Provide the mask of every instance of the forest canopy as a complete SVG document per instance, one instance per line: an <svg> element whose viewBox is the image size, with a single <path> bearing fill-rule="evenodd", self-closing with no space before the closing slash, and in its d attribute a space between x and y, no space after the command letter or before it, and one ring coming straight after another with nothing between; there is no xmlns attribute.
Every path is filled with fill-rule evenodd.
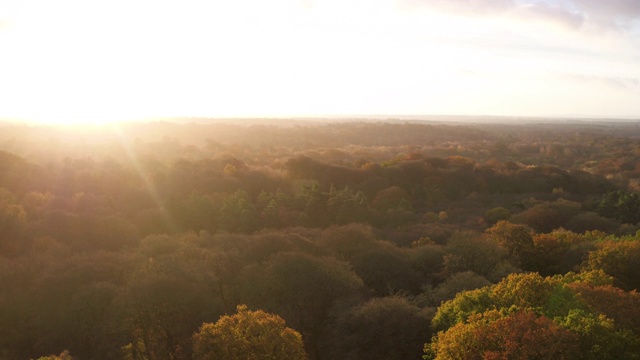
<svg viewBox="0 0 640 360"><path fill-rule="evenodd" d="M208 358L220 352L247 354L250 347L298 359L437 359L458 358L587 359L606 358L635 359L640 350L639 296L640 260L640 127L634 123L567 122L563 123L489 124L395 121L319 122L223 124L193 119L189 121L107 125L100 127L66 128L2 125L0 139L0 359L187 359ZM217 335L222 330L267 334L269 341L248 336L231 338Z"/></svg>

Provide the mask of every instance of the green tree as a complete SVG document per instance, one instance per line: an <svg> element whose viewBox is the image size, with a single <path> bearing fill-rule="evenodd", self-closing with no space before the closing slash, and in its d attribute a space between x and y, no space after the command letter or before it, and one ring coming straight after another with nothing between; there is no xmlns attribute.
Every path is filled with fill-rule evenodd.
<svg viewBox="0 0 640 360"><path fill-rule="evenodd" d="M485 216L486 221L490 224L495 224L499 221L508 220L511 215L511 211L503 207L496 207L486 211Z"/></svg>
<svg viewBox="0 0 640 360"><path fill-rule="evenodd" d="M227 196L220 210L218 219L218 226L222 229L233 232L250 232L256 229L258 218L251 204L249 196L245 190L238 190L235 192Z"/></svg>
<svg viewBox="0 0 640 360"><path fill-rule="evenodd" d="M460 292L456 295L454 299L444 302L438 309L432 321L432 327L436 330L446 330L459 323L467 321L470 315L481 313L495 306L491 297L491 287L488 286L478 289Z"/></svg>
<svg viewBox="0 0 640 360"><path fill-rule="evenodd" d="M369 215L368 202L364 193L360 191L355 192L346 186L342 189L339 190L332 186L329 193L327 201L327 210L336 224L345 224L353 222L361 222L366 221Z"/></svg>
<svg viewBox="0 0 640 360"><path fill-rule="evenodd" d="M614 320L608 318L602 314L598 315L577 309L570 311L568 315L560 321L560 325L572 331L580 336L577 343L580 349L581 358L586 359L640 359L640 341L635 333L629 330L617 328Z"/></svg>
<svg viewBox="0 0 640 360"><path fill-rule="evenodd" d="M619 286L627 290L636 289L640 289L640 279L637 274L640 273L640 241L633 239L627 240L608 240L601 243L598 250L590 252L588 258L586 266L587 270L602 270L606 273L614 277L621 283Z"/></svg>
<svg viewBox="0 0 640 360"><path fill-rule="evenodd" d="M493 301L497 308L509 308L512 306L516 306L520 308L532 308L545 315L551 318L559 316L566 316L571 309L579 308L583 308L587 305L562 281L562 277L543 277L536 273L529 273L527 274L511 274L493 287L491 296Z"/></svg>
<svg viewBox="0 0 640 360"><path fill-rule="evenodd" d="M433 320L432 324L436 330L444 330L460 322L465 322L472 314L479 314L491 309L509 309L513 307L524 309L534 309L539 313L552 318L560 316L566 316L571 309L580 308L586 308L587 304L570 288L563 277L543 277L536 273L527 274L512 274L505 278L497 284L470 291L459 292L454 299L443 303L439 308Z"/></svg>
<svg viewBox="0 0 640 360"><path fill-rule="evenodd" d="M260 310L254 311L248 310L247 305L238 305L236 315L224 315L215 323L206 323L201 326L198 332L193 335L193 359L200 360L211 360L215 359L236 360L303 360L307 358L301 336L297 331L285 326L285 322L281 317Z"/></svg>
<svg viewBox="0 0 640 360"><path fill-rule="evenodd" d="M597 208L596 210L599 215L610 218L614 218L624 223L636 224L640 219L640 195L637 193L628 193L622 190L618 190L603 195L601 201L597 204Z"/></svg>

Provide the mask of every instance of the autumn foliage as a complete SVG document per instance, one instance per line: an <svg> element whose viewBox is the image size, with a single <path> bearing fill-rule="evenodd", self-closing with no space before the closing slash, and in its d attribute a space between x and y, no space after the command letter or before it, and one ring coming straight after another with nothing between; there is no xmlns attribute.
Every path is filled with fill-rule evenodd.
<svg viewBox="0 0 640 360"><path fill-rule="evenodd" d="M243 360L279 359L286 360L303 360L307 358L304 349L301 336L298 332L285 326L285 321L277 315L269 314L261 310L252 311L243 305L239 305L235 315L221 317L216 323L207 323L202 325L197 333L193 335L194 347L193 359L211 360L216 359Z"/></svg>
<svg viewBox="0 0 640 360"><path fill-rule="evenodd" d="M446 332L439 334L429 347L425 349L428 354L434 355L433 359L509 360L516 359L574 359L579 349L576 344L579 336L556 324L551 320L543 315L541 316L530 310L517 311L505 316L494 310L475 315L469 318L467 323L460 323L455 325Z"/></svg>
<svg viewBox="0 0 640 360"><path fill-rule="evenodd" d="M640 168L638 162L640 130L635 123L472 124L405 121L312 122L280 123L265 120L229 125L208 118L81 129L0 125L0 359L58 358L155 360L218 357L252 358L256 349L264 356L322 359L402 359L419 357L426 347L428 357L476 359L574 358L581 359L635 359L638 355L640 264Z"/></svg>

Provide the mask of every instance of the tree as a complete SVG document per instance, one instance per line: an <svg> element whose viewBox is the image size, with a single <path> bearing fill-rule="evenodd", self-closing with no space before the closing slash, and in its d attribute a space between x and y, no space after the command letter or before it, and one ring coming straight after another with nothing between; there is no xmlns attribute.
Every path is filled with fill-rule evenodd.
<svg viewBox="0 0 640 360"><path fill-rule="evenodd" d="M490 224L495 224L499 221L508 220L511 215L511 211L503 207L496 207L486 211L485 216L486 221Z"/></svg>
<svg viewBox="0 0 640 360"><path fill-rule="evenodd" d="M451 236L447 242L446 248L447 253L444 258L445 271L450 274L467 271L472 271L480 275L488 277L493 274L500 265L505 262L507 253L498 243L487 237L483 237L476 233L471 231L458 231Z"/></svg>
<svg viewBox="0 0 640 360"><path fill-rule="evenodd" d="M214 230L216 217L216 209L209 198L200 194L195 190L190 195L190 196L183 200L181 205L174 215L179 222L186 229L194 231L198 231L203 229L210 230ZM230 201L225 203L226 206L225 211L231 211L228 206L231 206Z"/></svg>
<svg viewBox="0 0 640 360"><path fill-rule="evenodd" d="M569 273L564 276L542 277L536 273L524 274L512 274L495 285L471 291L460 292L453 300L443 303L439 308L432 322L433 329L441 331L425 347L426 359L559 359L566 358L589 359L639 359L640 340L635 331L638 327L637 312L639 297L635 292L627 292L611 287L611 278L600 270L581 274Z"/></svg>
<svg viewBox="0 0 640 360"><path fill-rule="evenodd" d="M248 232L255 230L258 218L251 204L249 196L245 190L238 190L235 192L227 196L220 210L218 220L218 226L222 229L229 231Z"/></svg>
<svg viewBox="0 0 640 360"><path fill-rule="evenodd" d="M389 243L380 242L368 249L364 250L349 260L355 272L363 281L366 286L374 291L376 295L382 296L396 293L399 291L407 291L411 293L418 293L423 279L420 275L413 267L407 252L401 250Z"/></svg>
<svg viewBox="0 0 640 360"><path fill-rule="evenodd" d="M444 302L439 308L432 322L433 327L437 330L445 330L459 322L465 322L472 314L480 314L491 309L509 309L513 307L524 309L534 309L539 313L552 318L567 315L569 311L576 308L581 309L586 308L587 304L566 284L571 281L582 281L579 276L557 277L543 277L536 273L527 274L511 274L495 285L489 286L474 290L458 293L453 300Z"/></svg>
<svg viewBox="0 0 640 360"><path fill-rule="evenodd" d="M428 300L431 305L439 306L443 302L454 298L455 295L463 291L476 289L492 285L486 278L471 271L466 271L453 274L435 288L426 293Z"/></svg>
<svg viewBox="0 0 640 360"><path fill-rule="evenodd" d="M486 234L493 239L501 246L506 249L510 257L519 264L533 248L533 239L530 231L525 226L513 224L507 221L499 221L496 225L486 230Z"/></svg>
<svg viewBox="0 0 640 360"><path fill-rule="evenodd" d="M215 275L210 269L207 254L194 249L192 252L184 250L176 253L152 257L147 261L139 265L128 278L119 303L124 304L123 314L127 317L122 323L128 333L127 339L130 343L123 348L125 355L132 359L144 358L149 360L168 359L183 359L189 353L191 346L190 337L194 329L204 321L215 319L223 312L224 299L214 286Z"/></svg>
<svg viewBox="0 0 640 360"><path fill-rule="evenodd" d="M355 192L347 186L339 190L332 186L329 193L327 201L327 211L331 216L334 223L341 224L345 224L353 222L361 222L367 220L369 215L368 202L364 193L360 191Z"/></svg>
<svg viewBox="0 0 640 360"><path fill-rule="evenodd" d="M335 336L331 347L334 352L330 358L349 360L357 360L362 359L375 360L414 359L419 357L426 336L430 333L429 326L430 314L414 305L404 298L395 296L380 298L375 298L341 313L334 326Z"/></svg>
<svg viewBox="0 0 640 360"><path fill-rule="evenodd" d="M533 228L539 232L549 232L555 229L566 226L567 223L580 212L580 204L575 202L560 199L554 202L546 202L537 204L510 218L513 223L523 223Z"/></svg>
<svg viewBox="0 0 640 360"><path fill-rule="evenodd" d="M618 190L603 195L602 200L597 204L597 208L596 210L599 215L610 218L615 218L621 222L634 224L640 221L640 195L636 193L628 193L622 190Z"/></svg>
<svg viewBox="0 0 640 360"><path fill-rule="evenodd" d="M24 249L25 245L22 241L27 222L27 214L22 205L15 203L13 194L4 189L0 188L0 256L16 256Z"/></svg>
<svg viewBox="0 0 640 360"><path fill-rule="evenodd" d="M573 309L563 320L558 319L559 325L579 335L578 343L580 358L585 359L640 359L640 341L635 333L627 329L619 329L616 325L614 320L608 318L602 314L598 315L577 309Z"/></svg>
<svg viewBox="0 0 640 360"><path fill-rule="evenodd" d="M321 339L327 334L326 327L331 310L338 302L359 296L365 288L362 280L351 270L348 263L332 258L317 258L303 253L279 253L272 256L267 263L249 267L245 270L243 278L239 283L242 301L252 306L279 314L290 324L300 331L305 338L306 349L312 358L316 358L319 351L325 350L320 347Z"/></svg>
<svg viewBox="0 0 640 360"><path fill-rule="evenodd" d="M506 316L495 310L491 310L482 314L478 314L471 317L468 323L458 323L447 331L439 333L430 344L425 345L426 358L437 359L483 359L487 360L528 359L571 359L576 357L577 346L575 344L578 339L577 335L557 325L547 317L538 315L530 310L518 311Z"/></svg>
<svg viewBox="0 0 640 360"><path fill-rule="evenodd" d="M495 306L492 297L490 285L482 288L460 292L456 295L454 299L442 303L438 309L432 321L432 326L434 330L446 330L459 323L465 322L471 315L481 313Z"/></svg>
<svg viewBox="0 0 640 360"><path fill-rule="evenodd" d="M582 233L586 231L592 231L596 230L608 233L615 233L620 228L620 224L615 220L603 217L594 212L580 212L564 225L563 227L577 233Z"/></svg>
<svg viewBox="0 0 640 360"><path fill-rule="evenodd" d="M52 355L39 357L37 360L73 360L74 358L75 357L71 356L68 350L64 350L60 355Z"/></svg>
<svg viewBox="0 0 640 360"><path fill-rule="evenodd" d="M598 240L602 233L596 232L591 232L580 235L566 230L559 229L552 232L543 234L535 234L533 238L534 244L534 249L529 255L526 260L527 270L536 271L543 275L548 275L561 274L577 270L588 254L590 250L596 248L594 242Z"/></svg>
<svg viewBox="0 0 640 360"><path fill-rule="evenodd" d="M485 337L484 341L490 346L485 353L485 359L504 359L570 359L575 357L577 348L575 344L577 336L569 331L557 325L550 319L544 316L540 316L531 311L524 310L514 313L489 325L487 330L481 334Z"/></svg>
<svg viewBox="0 0 640 360"><path fill-rule="evenodd" d="M526 274L511 274L493 287L491 296L494 303L499 308L509 308L514 305L520 308L532 308L549 317L554 318L560 316L565 316L571 309L578 308L583 308L587 305L562 281L562 277L543 277L536 273L530 273Z"/></svg>
<svg viewBox="0 0 640 360"><path fill-rule="evenodd" d="M409 201L411 198L409 194L403 189L397 186L392 186L378 192L371 202L372 207L378 212L378 223L382 225L397 225L405 223L412 220L415 215L413 207Z"/></svg>
<svg viewBox="0 0 640 360"><path fill-rule="evenodd" d="M640 293L633 291L628 292L611 285L600 285L596 286L587 282L577 282L570 285L572 289L578 293L581 298L585 299L596 313L604 314L606 317L615 321L616 325L633 331L640 335Z"/></svg>
<svg viewBox="0 0 640 360"><path fill-rule="evenodd" d="M224 315L215 323L206 323L201 326L198 332L193 335L193 359L200 360L218 359L235 360L265 360L270 359L277 360L303 360L307 358L301 336L297 331L285 326L285 322L281 317L260 310L254 311L248 310L247 305L238 305L236 315Z"/></svg>
<svg viewBox="0 0 640 360"><path fill-rule="evenodd" d="M620 287L626 290L636 289L640 289L640 280L637 275L640 270L640 241L634 239L632 240L608 240L601 243L598 250L590 252L587 260L586 267L589 270L601 270L614 277L621 282Z"/></svg>

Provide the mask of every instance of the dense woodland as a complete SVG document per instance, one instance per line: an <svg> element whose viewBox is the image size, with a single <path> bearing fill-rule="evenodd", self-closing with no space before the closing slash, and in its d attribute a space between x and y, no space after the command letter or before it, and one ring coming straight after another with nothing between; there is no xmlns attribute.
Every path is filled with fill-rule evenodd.
<svg viewBox="0 0 640 360"><path fill-rule="evenodd" d="M640 203L640 125L632 122L543 122L525 118L517 123L456 123L395 121L214 123L193 119L182 121L63 128L4 124L0 129L0 359L261 359L268 354L285 359L640 359ZM244 334L234 339L224 334Z"/></svg>

